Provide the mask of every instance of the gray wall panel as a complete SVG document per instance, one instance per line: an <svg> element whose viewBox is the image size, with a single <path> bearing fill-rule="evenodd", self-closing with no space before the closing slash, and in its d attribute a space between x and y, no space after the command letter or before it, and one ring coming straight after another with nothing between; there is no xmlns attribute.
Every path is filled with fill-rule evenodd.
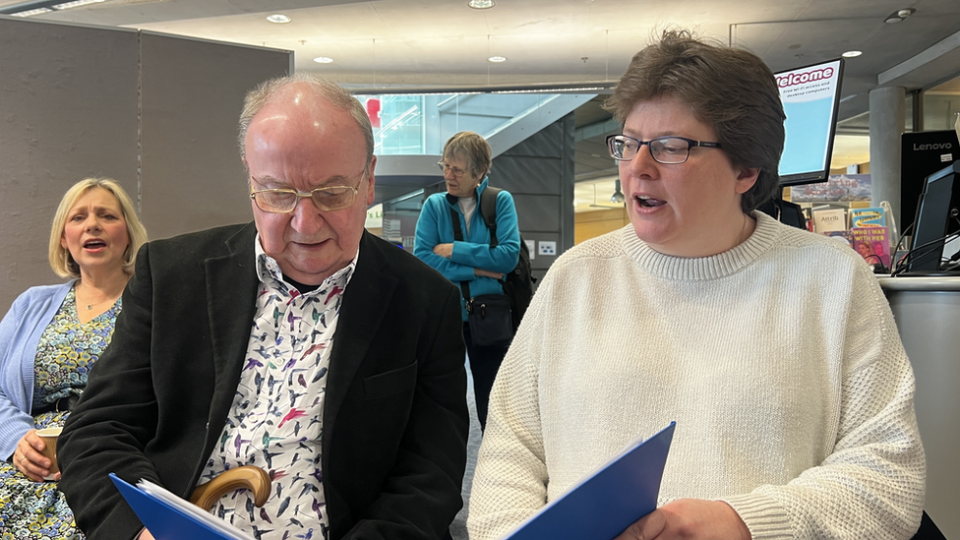
<svg viewBox="0 0 960 540"><path fill-rule="evenodd" d="M223 44L119 29L96 28L0 17L0 164L0 198L6 210L0 214L0 313L5 313L14 298L30 286L58 282L46 261L50 222L65 190L84 176L108 176L117 179L140 204L150 238L159 238L221 224L246 221L252 218L236 142L237 122L244 94L263 79L287 73L292 65L291 52Z"/></svg>
<svg viewBox="0 0 960 540"><path fill-rule="evenodd" d="M245 176L236 140L237 124L245 93L264 80L288 74L290 53L144 33L142 38L143 93L142 132L143 149L142 164L143 219L152 238L161 238L220 225L249 221L252 217Z"/></svg>
<svg viewBox="0 0 960 540"><path fill-rule="evenodd" d="M518 224L523 236L528 231L560 233L560 197L552 195L534 195L516 194L514 198L518 214Z"/></svg>
<svg viewBox="0 0 960 540"><path fill-rule="evenodd" d="M47 253L51 221L64 192L81 178L92 176L106 176L116 178L135 200L137 196L137 35L135 31L87 28L0 17L0 190L4 210L0 214L0 314L5 313L14 298L30 286L61 281L49 268Z"/></svg>
<svg viewBox="0 0 960 540"><path fill-rule="evenodd" d="M512 148L506 153L510 155L537 158L561 158L563 153L564 136L565 128L563 120L560 120L549 125L533 136L526 139L516 146Z"/></svg>
<svg viewBox="0 0 960 540"><path fill-rule="evenodd" d="M545 159L531 158L527 156L518 156L510 154L496 157L496 165L491 171L491 182L499 186L499 173L501 169L509 171L511 186L509 190L512 194L549 194L560 195L562 190L563 166L561 158Z"/></svg>
<svg viewBox="0 0 960 540"><path fill-rule="evenodd" d="M573 151L574 147L574 114L570 113L494 159L492 168L491 181L494 186L504 188L512 193L516 202L519 226L524 239L536 239L553 240L557 242L557 256L572 246L574 238L573 201L574 167ZM534 258L533 269L545 271L556 257L545 257L538 260Z"/></svg>

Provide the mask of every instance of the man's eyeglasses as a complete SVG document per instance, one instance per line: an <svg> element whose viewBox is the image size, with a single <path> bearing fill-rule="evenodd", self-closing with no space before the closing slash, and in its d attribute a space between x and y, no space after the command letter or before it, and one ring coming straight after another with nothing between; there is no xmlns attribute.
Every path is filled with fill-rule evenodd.
<svg viewBox="0 0 960 540"><path fill-rule="evenodd" d="M655 161L665 164L673 164L684 163L689 157L690 148L695 147L721 148L721 143L698 141L680 137L660 137L648 141L644 141L624 135L610 135L606 139L611 157L618 161L628 161L633 159L639 151L641 146L646 145Z"/></svg>
<svg viewBox="0 0 960 540"><path fill-rule="evenodd" d="M462 178L465 173L465 171L449 165L444 163L443 161L436 163L440 169L443 173L445 175L449 173L456 179Z"/></svg>
<svg viewBox="0 0 960 540"><path fill-rule="evenodd" d="M300 192L296 190L283 188L254 190L252 183L250 197L262 211L270 213L288 213L293 211L301 198L311 198L315 206L322 211L334 211L344 209L353 205L361 182L366 176L366 168L355 186L334 186L317 188L307 192Z"/></svg>

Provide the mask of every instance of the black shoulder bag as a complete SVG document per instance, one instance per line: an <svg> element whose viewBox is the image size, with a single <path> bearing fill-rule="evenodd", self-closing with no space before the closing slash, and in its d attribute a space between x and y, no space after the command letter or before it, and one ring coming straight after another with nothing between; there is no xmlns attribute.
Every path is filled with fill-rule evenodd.
<svg viewBox="0 0 960 540"><path fill-rule="evenodd" d="M506 346L512 340L514 333L513 320L511 310L511 300L504 294L488 294L476 296L471 296L468 281L460 282L461 293L465 301L472 343L477 346ZM455 210L450 209L454 232L455 241L463 241L459 215Z"/></svg>

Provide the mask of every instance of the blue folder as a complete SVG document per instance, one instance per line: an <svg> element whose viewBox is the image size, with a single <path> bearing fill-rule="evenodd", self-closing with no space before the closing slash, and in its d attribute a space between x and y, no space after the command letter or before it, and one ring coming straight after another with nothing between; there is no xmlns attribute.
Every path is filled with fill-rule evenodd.
<svg viewBox="0 0 960 540"><path fill-rule="evenodd" d="M188 512L131 485L118 477L114 473L110 473L110 478L144 525L157 540L246 540L252 537L238 529L234 529L235 533L219 530ZM232 528L229 524L221 521L220 528ZM210 519L218 519L209 514Z"/></svg>
<svg viewBox="0 0 960 540"><path fill-rule="evenodd" d="M676 423L671 424L647 440L635 442L601 468L529 518L502 540L612 540L630 525L656 509L661 481Z"/></svg>

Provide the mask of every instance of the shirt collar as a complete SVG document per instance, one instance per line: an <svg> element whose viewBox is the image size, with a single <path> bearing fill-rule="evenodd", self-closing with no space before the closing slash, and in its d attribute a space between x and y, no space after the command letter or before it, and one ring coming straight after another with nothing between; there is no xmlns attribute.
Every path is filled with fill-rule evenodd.
<svg viewBox="0 0 960 540"><path fill-rule="evenodd" d="M255 238L256 271L259 281L267 285L283 284L285 289L293 289L294 287L283 279L283 275L276 260L263 251L259 238L258 232ZM359 249L350 263L324 280L318 288L303 296L311 295L326 289L332 284L343 282L341 287L345 288L353 274L359 257Z"/></svg>

